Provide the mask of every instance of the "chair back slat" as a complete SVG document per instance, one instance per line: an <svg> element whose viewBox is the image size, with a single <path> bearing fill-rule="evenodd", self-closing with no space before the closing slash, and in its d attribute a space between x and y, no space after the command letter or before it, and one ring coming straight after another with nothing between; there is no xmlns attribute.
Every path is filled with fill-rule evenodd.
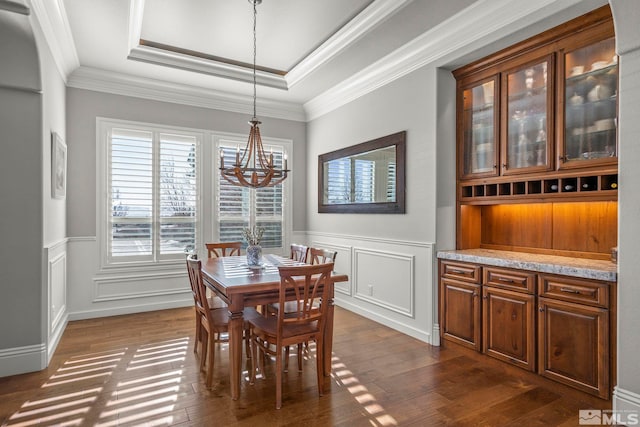
<svg viewBox="0 0 640 427"><path fill-rule="evenodd" d="M207 249L209 259L210 258L215 258L231 256L239 256L241 252L242 242L238 241L239 242L226 242L206 243L205 245Z"/></svg>
<svg viewBox="0 0 640 427"><path fill-rule="evenodd" d="M296 244L292 244L290 245L291 253L290 258L295 261L305 263L307 262L308 247L304 245Z"/></svg>
<svg viewBox="0 0 640 427"><path fill-rule="evenodd" d="M336 255L337 257L337 252L319 248L310 247L309 250L308 256L310 259L310 264L314 265L317 264L323 264L331 262L335 263Z"/></svg>

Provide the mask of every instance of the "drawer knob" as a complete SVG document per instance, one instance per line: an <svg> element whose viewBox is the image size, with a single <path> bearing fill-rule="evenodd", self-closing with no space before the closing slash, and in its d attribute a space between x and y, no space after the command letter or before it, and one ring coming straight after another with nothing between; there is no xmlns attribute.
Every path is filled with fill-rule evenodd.
<svg viewBox="0 0 640 427"><path fill-rule="evenodd" d="M544 307L540 306L539 309L540 312L544 312Z"/></svg>

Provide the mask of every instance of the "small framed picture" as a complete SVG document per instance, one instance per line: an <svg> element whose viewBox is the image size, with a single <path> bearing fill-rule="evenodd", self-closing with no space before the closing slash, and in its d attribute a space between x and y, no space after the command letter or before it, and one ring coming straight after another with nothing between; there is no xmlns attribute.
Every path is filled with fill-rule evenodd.
<svg viewBox="0 0 640 427"><path fill-rule="evenodd" d="M67 147L60 135L55 132L52 132L52 161L51 170L52 174L51 178L52 188L52 197L58 199L64 199L66 195L67 154Z"/></svg>

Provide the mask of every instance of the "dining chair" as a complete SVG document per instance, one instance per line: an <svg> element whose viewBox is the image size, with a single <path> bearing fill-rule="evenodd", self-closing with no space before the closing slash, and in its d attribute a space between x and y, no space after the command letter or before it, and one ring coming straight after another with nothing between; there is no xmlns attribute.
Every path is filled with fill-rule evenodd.
<svg viewBox="0 0 640 427"><path fill-rule="evenodd" d="M242 242L239 241L235 242L227 242L205 243L208 253L208 258L218 257L235 256L239 256L241 251Z"/></svg>
<svg viewBox="0 0 640 427"><path fill-rule="evenodd" d="M288 295L294 295L294 299L297 303L295 312L286 313L282 310L274 316L254 316L249 319L251 336L250 341L252 354L251 362L250 385L255 383L256 371L259 367L264 378L263 354L268 354L276 358L276 408L281 409L282 402L283 349L296 344L300 349L304 342L312 340L316 342L316 363L318 390L320 396L324 395L324 377L323 373L324 359L324 344L323 337L328 310L328 302L330 298L328 280L333 269L333 263L326 264L295 266L282 266L278 267L280 276L279 299L279 305L283 307ZM303 361L298 361L300 369Z"/></svg>
<svg viewBox="0 0 640 427"><path fill-rule="evenodd" d="M290 244L290 258L295 261L305 263L307 262L308 247L304 245L296 244Z"/></svg>
<svg viewBox="0 0 640 427"><path fill-rule="evenodd" d="M196 333L196 344L201 343L201 348L200 371L206 371L206 387L210 389L213 381L213 371L215 363L215 343L228 342L228 311L226 307L211 307L202 276L201 266L202 265L200 260L189 257L187 260L187 266L192 289L195 289L196 299L196 314L197 318ZM249 340L249 326L248 319L260 315L253 307L248 307L244 309L243 315L245 320L245 339ZM247 345L247 357L250 357L249 347Z"/></svg>
<svg viewBox="0 0 640 427"><path fill-rule="evenodd" d="M337 252L319 248L310 247L308 251L308 258L310 258L310 264L314 265L315 264L322 264L326 263L331 262L335 263L335 259L337 255Z"/></svg>
<svg viewBox="0 0 640 427"><path fill-rule="evenodd" d="M217 258L231 256L237 256L241 255L242 241L235 241L233 242L220 242L204 243L208 254L208 258ZM223 307L227 305L218 297L212 294L210 298L211 307Z"/></svg>

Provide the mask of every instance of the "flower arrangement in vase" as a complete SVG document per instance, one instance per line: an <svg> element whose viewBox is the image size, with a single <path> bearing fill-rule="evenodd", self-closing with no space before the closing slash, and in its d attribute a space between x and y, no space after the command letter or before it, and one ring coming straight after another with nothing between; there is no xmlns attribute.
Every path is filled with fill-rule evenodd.
<svg viewBox="0 0 640 427"><path fill-rule="evenodd" d="M243 237L246 241L248 245L246 250L247 258L247 264L250 266L259 266L262 255L262 249L260 245L261 240L265 230L264 227L254 226L252 227L245 227L242 231Z"/></svg>

